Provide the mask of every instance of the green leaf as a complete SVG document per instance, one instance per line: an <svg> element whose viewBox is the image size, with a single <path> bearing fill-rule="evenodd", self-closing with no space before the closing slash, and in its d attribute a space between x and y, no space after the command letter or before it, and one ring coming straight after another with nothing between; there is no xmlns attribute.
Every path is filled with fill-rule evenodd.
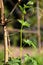
<svg viewBox="0 0 43 65"><path fill-rule="evenodd" d="M29 61L30 57L28 54L25 54L24 56L25 62Z"/></svg>
<svg viewBox="0 0 43 65"><path fill-rule="evenodd" d="M27 54L26 53L24 57L25 61L25 65L38 65L36 60L32 57Z"/></svg>
<svg viewBox="0 0 43 65"><path fill-rule="evenodd" d="M17 19L19 20L17 21L23 25L24 21L25 20L20 19L22 20Z"/></svg>
<svg viewBox="0 0 43 65"><path fill-rule="evenodd" d="M27 9L25 8L29 8L31 7L24 4L24 8Z"/></svg>
<svg viewBox="0 0 43 65"><path fill-rule="evenodd" d="M23 26L29 27L30 25L26 20L23 24Z"/></svg>
<svg viewBox="0 0 43 65"><path fill-rule="evenodd" d="M16 59L11 60L15 63L20 62L20 60Z"/></svg>
<svg viewBox="0 0 43 65"><path fill-rule="evenodd" d="M18 63L14 63L14 65L20 65Z"/></svg>
<svg viewBox="0 0 43 65"><path fill-rule="evenodd" d="M29 45L30 47L31 45L35 48L36 48L35 44L30 40L27 39L26 41L24 38L23 42L24 40L24 43Z"/></svg>
<svg viewBox="0 0 43 65"><path fill-rule="evenodd" d="M23 10L23 14L26 14L26 10L24 8Z"/></svg>
<svg viewBox="0 0 43 65"><path fill-rule="evenodd" d="M37 65L37 61L35 60L33 60L33 65Z"/></svg>
<svg viewBox="0 0 43 65"><path fill-rule="evenodd" d="M31 25L26 21L22 20L24 19L19 20L18 18L18 22L21 23L22 27L23 26L29 27Z"/></svg>
<svg viewBox="0 0 43 65"><path fill-rule="evenodd" d="M31 45L35 48L37 47L35 45L32 41Z"/></svg>
<svg viewBox="0 0 43 65"><path fill-rule="evenodd" d="M7 63L10 65L19 65L19 63L22 63L20 62L22 61L17 58L13 58Z"/></svg>
<svg viewBox="0 0 43 65"><path fill-rule="evenodd" d="M29 5L33 5L33 3L34 2L30 1L26 4Z"/></svg>
<svg viewBox="0 0 43 65"><path fill-rule="evenodd" d="M24 43L29 45L30 47L31 43L30 45L31 41L29 40L25 40L24 38L24 41L23 39Z"/></svg>
<svg viewBox="0 0 43 65"><path fill-rule="evenodd" d="M23 13L23 8L20 4L19 7L20 9Z"/></svg>
<svg viewBox="0 0 43 65"><path fill-rule="evenodd" d="M19 7L22 13L25 14L26 14L26 12L25 8L20 5L19 6Z"/></svg>

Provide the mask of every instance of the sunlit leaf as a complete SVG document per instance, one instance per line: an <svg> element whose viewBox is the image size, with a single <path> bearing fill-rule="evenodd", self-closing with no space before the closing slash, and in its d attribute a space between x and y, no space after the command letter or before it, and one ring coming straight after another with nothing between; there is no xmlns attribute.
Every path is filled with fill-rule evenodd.
<svg viewBox="0 0 43 65"><path fill-rule="evenodd" d="M24 55L25 59L25 62L29 61L29 60L31 57L27 54Z"/></svg>
<svg viewBox="0 0 43 65"><path fill-rule="evenodd" d="M23 25L24 21L25 20L20 19L22 20L17 19L19 20L17 21Z"/></svg>
<svg viewBox="0 0 43 65"><path fill-rule="evenodd" d="M26 10L24 8L23 10L23 14L26 14Z"/></svg>
<svg viewBox="0 0 43 65"><path fill-rule="evenodd" d="M29 45L30 47L31 45L35 48L36 48L35 44L30 40L27 39L26 41L24 38L23 42L24 40L24 43Z"/></svg>
<svg viewBox="0 0 43 65"><path fill-rule="evenodd" d="M37 65L37 61L32 57L27 54L26 53L24 57L25 61L25 65Z"/></svg>
<svg viewBox="0 0 43 65"><path fill-rule="evenodd" d="M37 65L37 61L35 60L33 60L33 65Z"/></svg>
<svg viewBox="0 0 43 65"><path fill-rule="evenodd" d="M20 5L19 6L19 7L22 13L25 14L26 14L26 12L25 8Z"/></svg>
<svg viewBox="0 0 43 65"><path fill-rule="evenodd" d="M24 4L24 8L27 9L25 8L29 8L31 7Z"/></svg>
<svg viewBox="0 0 43 65"><path fill-rule="evenodd" d="M23 26L29 27L30 25L28 22L21 19L20 21L18 18L18 22L21 23L22 27Z"/></svg>
<svg viewBox="0 0 43 65"><path fill-rule="evenodd" d="M29 5L33 5L33 3L34 2L30 1L26 4Z"/></svg>
<svg viewBox="0 0 43 65"><path fill-rule="evenodd" d="M30 25L26 20L23 24L23 26L29 27Z"/></svg>
<svg viewBox="0 0 43 65"><path fill-rule="evenodd" d="M19 7L20 9L23 13L23 8L20 4Z"/></svg>

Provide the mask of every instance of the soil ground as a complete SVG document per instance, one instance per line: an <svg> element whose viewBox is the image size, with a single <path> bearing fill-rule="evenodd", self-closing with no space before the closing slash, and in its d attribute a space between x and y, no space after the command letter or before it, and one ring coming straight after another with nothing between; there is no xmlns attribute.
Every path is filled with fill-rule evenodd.
<svg viewBox="0 0 43 65"><path fill-rule="evenodd" d="M31 56L36 55L38 52L38 54L41 53L43 53L43 47L42 50L41 48L39 53L39 51L38 49L28 48L23 48L22 52L22 56L26 55L24 54L29 54ZM11 53L10 54L9 56L16 57L20 56L20 48L18 47L11 46L9 50L7 50ZM4 45L0 45L0 51L3 50L4 50Z"/></svg>

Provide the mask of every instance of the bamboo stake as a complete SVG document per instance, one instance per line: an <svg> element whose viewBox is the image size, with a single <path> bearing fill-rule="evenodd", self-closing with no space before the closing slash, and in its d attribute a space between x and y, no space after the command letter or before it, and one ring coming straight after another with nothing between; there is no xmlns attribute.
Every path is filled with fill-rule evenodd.
<svg viewBox="0 0 43 65"><path fill-rule="evenodd" d="M39 0L37 0L37 16L38 28L38 40L39 46L38 44L39 48L41 48L41 40L40 29L40 16L39 5Z"/></svg>
<svg viewBox="0 0 43 65"><path fill-rule="evenodd" d="M30 34L34 33L32 34L37 34L37 30L22 30L22 33L32 33ZM15 32L20 32L20 29L8 29L8 32L14 33ZM13 35L12 33L11 35Z"/></svg>
<svg viewBox="0 0 43 65"><path fill-rule="evenodd" d="M9 33L7 31L8 41L8 49L10 49L10 40ZM10 54L8 50L8 57L10 57Z"/></svg>
<svg viewBox="0 0 43 65"><path fill-rule="evenodd" d="M5 18L4 11L4 7L3 0L1 0L1 17L2 21L1 22L3 26L4 34L4 57L5 65L8 61L8 50L7 39L7 31L5 23Z"/></svg>
<svg viewBox="0 0 43 65"><path fill-rule="evenodd" d="M1 0L0 2L0 23L1 21Z"/></svg>
<svg viewBox="0 0 43 65"><path fill-rule="evenodd" d="M7 30L5 25L4 28L4 53L5 61L5 65L8 61L8 49L7 38Z"/></svg>

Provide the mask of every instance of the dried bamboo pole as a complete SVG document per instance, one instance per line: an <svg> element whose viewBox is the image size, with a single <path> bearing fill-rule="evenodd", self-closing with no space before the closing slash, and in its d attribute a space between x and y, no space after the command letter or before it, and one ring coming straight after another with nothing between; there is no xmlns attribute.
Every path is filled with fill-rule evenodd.
<svg viewBox="0 0 43 65"><path fill-rule="evenodd" d="M4 11L4 7L3 0L1 0L1 19L2 21L1 22L3 26L4 34L4 57L5 65L8 61L8 50L7 39L7 29L5 23L5 18Z"/></svg>
<svg viewBox="0 0 43 65"><path fill-rule="evenodd" d="M1 0L0 2L0 24L1 22Z"/></svg>
<svg viewBox="0 0 43 65"><path fill-rule="evenodd" d="M34 33L32 34L37 34L37 30L22 30L22 33L32 33L30 34ZM20 29L8 29L7 28L8 32L14 33L12 32L20 32ZM11 35L13 35L12 33Z"/></svg>
<svg viewBox="0 0 43 65"><path fill-rule="evenodd" d="M37 0L37 16L38 28L38 45L40 49L41 47L41 39L40 28L40 16L39 5L39 0Z"/></svg>
<svg viewBox="0 0 43 65"><path fill-rule="evenodd" d="M4 27L4 53L5 65L8 61L8 45L7 34L7 30L5 25Z"/></svg>
<svg viewBox="0 0 43 65"><path fill-rule="evenodd" d="M10 49L10 40L9 33L7 31L8 40L7 38L8 42L8 50ZM9 50L8 53L8 57L10 57L10 55Z"/></svg>

